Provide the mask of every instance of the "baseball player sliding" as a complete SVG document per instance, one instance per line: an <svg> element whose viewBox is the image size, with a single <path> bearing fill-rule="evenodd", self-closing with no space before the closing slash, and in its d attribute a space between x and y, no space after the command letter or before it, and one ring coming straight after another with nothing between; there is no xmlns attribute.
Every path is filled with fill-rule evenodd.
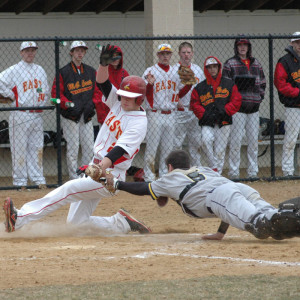
<svg viewBox="0 0 300 300"><path fill-rule="evenodd" d="M207 167L190 167L190 159L187 153L182 150L174 150L166 157L166 164L168 169L168 173L159 179L150 183L142 182L124 182L115 178L107 181L107 186L112 192L116 190L121 190L138 195L150 195L161 207L167 204L168 196L180 205L184 213L197 218L204 218L219 217L225 226L220 227L221 232L213 236L212 239L221 239L226 232L227 228L226 223L231 225L239 229L248 231L256 237L260 239L264 239L271 237L278 240L295 237L300 237L300 210L293 205L284 206L280 209L275 208L264 200L256 190L244 184L233 182Z"/></svg>
<svg viewBox="0 0 300 300"><path fill-rule="evenodd" d="M134 157L138 153L140 145L145 137L147 128L147 120L145 111L141 108L146 92L146 84L142 78L135 76L126 77L122 82L119 91L114 87L108 79L108 65L115 59L120 57L113 57L117 48L108 45L102 49L96 80L106 99L105 104L109 106L110 110L99 132L94 145L94 156L91 163L94 168L98 168L104 177L112 175L121 180L125 180L125 172L130 166ZM92 216L93 213L102 197L108 197L112 195L102 183L95 181L89 177L82 177L68 182L39 199L25 204L19 210L15 209L11 198L6 199L3 207L6 219L5 224L7 232L11 232L20 228L31 221L38 220L62 206L71 203L67 222L78 225L90 225L100 230L106 230L116 233L127 233L131 231L137 231L141 233L149 233L150 229L121 208L115 215L108 217ZM89 167L83 166L78 169L78 174L84 174Z"/></svg>
<svg viewBox="0 0 300 300"><path fill-rule="evenodd" d="M31 41L21 42L20 51L22 60L18 63L3 71L0 75L0 94L5 97L10 99L9 104L12 107L36 107L36 109L30 110L25 110L11 111L9 118L9 134L12 158L12 168L13 184L23 189L26 187L28 178L41 188L44 188L46 182L43 173L43 163L42 165L44 139L42 114L43 110L41 108L46 105L49 98L49 88L47 80L47 76L43 68L34 62L38 47L36 43Z"/></svg>

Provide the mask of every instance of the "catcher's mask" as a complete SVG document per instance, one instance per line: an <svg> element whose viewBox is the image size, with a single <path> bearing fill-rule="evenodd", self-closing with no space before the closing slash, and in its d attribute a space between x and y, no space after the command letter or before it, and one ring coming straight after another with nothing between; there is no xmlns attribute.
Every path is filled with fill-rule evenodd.
<svg viewBox="0 0 300 300"><path fill-rule="evenodd" d="M118 95L127 97L132 98L136 98L136 104L140 105L143 103L146 93L146 86L145 82L142 78L137 76L132 75L123 79L120 86L119 90L117 92Z"/></svg>

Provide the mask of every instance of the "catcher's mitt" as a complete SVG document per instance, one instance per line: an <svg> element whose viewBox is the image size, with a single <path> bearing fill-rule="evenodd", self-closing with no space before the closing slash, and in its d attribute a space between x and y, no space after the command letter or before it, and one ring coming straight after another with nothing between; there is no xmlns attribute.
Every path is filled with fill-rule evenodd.
<svg viewBox="0 0 300 300"><path fill-rule="evenodd" d="M102 183L103 180L99 180L102 178L102 170L100 166L101 165L96 165L95 164L87 166L85 170L84 171L85 174L90 177L95 181L101 183Z"/></svg>
<svg viewBox="0 0 300 300"><path fill-rule="evenodd" d="M178 73L182 84L187 85L193 85L197 83L194 72L188 67L180 66L178 70Z"/></svg>

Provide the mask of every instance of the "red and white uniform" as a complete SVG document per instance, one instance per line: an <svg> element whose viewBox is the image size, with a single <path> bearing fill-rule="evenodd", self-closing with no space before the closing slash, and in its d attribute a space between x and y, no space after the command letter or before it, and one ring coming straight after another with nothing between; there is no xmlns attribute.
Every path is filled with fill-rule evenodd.
<svg viewBox="0 0 300 300"><path fill-rule="evenodd" d="M28 177L34 183L38 185L46 183L43 174L43 143L44 141L42 113L41 107L47 104L49 97L49 88L47 80L47 75L42 67L33 63L27 63L23 60L0 73L0 92L3 96L8 97L14 100L10 105L12 107L36 107L36 110L12 111L9 117L9 134L12 157L12 166L13 184L16 186L26 186Z"/></svg>
<svg viewBox="0 0 300 300"><path fill-rule="evenodd" d="M198 119L190 108L190 103L192 91L195 85L190 88L190 90L182 97L180 97L180 102L183 104L184 108L180 109L176 112L176 124L175 122L176 133L174 139L174 149L181 149L185 138L187 138L188 145L188 149L191 159L191 164L194 166L201 166L201 156L199 151L201 147L201 128L198 124ZM194 73L198 84L205 79L203 71L200 66L191 63L190 67ZM175 71L179 69L180 65L178 62L174 67Z"/></svg>
<svg viewBox="0 0 300 300"><path fill-rule="evenodd" d="M167 173L167 169L165 165L165 159L169 152L173 148L175 128L175 110L177 110L179 78L176 74L176 70L170 66L164 69L157 64L154 65L154 66L147 68L142 77L145 78L149 72L156 78L153 86L147 84L147 100L144 106L147 112L148 120L148 127L146 139L145 160L144 165L145 181L151 181L155 180L154 166L158 149L160 149L159 166L159 177Z"/></svg>
<svg viewBox="0 0 300 300"><path fill-rule="evenodd" d="M105 217L91 216L102 198L111 196L110 192L100 183L94 181L89 177L83 177L77 179L71 180L60 187L52 191L42 198L25 204L18 212L15 228L17 229L30 222L41 218L62 206L71 203L67 221L70 223L78 225L89 225L101 230L106 230L117 233L126 233L130 231L130 226L123 216L118 213L110 217ZM127 154L115 162L111 172L115 177L125 180L125 171L130 167L132 160L139 149L141 143L145 137L147 128L147 120L145 111L124 111L121 107L121 103L118 99L116 92L116 88L112 85L112 89L108 98L105 103L110 107L110 112L105 120L103 125L97 136L94 147L94 159L101 160L115 146L119 146L126 150Z"/></svg>

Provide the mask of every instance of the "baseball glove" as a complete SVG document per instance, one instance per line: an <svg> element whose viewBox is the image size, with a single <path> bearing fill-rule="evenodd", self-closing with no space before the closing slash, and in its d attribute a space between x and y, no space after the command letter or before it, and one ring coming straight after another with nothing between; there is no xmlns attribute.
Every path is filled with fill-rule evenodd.
<svg viewBox="0 0 300 300"><path fill-rule="evenodd" d="M178 70L178 73L182 84L187 85L193 85L197 83L194 72L188 67L180 66Z"/></svg>
<svg viewBox="0 0 300 300"><path fill-rule="evenodd" d="M85 174L90 177L95 181L101 183L104 181L102 179L101 181L102 175L102 170L100 166L101 165L96 165L95 164L87 166L85 170L84 171Z"/></svg>
<svg viewBox="0 0 300 300"><path fill-rule="evenodd" d="M103 46L102 49L100 56L100 65L105 66L107 66L116 60L120 59L122 57L120 56L115 56L115 55L117 52L117 47L116 47L113 45L108 44L107 46Z"/></svg>

